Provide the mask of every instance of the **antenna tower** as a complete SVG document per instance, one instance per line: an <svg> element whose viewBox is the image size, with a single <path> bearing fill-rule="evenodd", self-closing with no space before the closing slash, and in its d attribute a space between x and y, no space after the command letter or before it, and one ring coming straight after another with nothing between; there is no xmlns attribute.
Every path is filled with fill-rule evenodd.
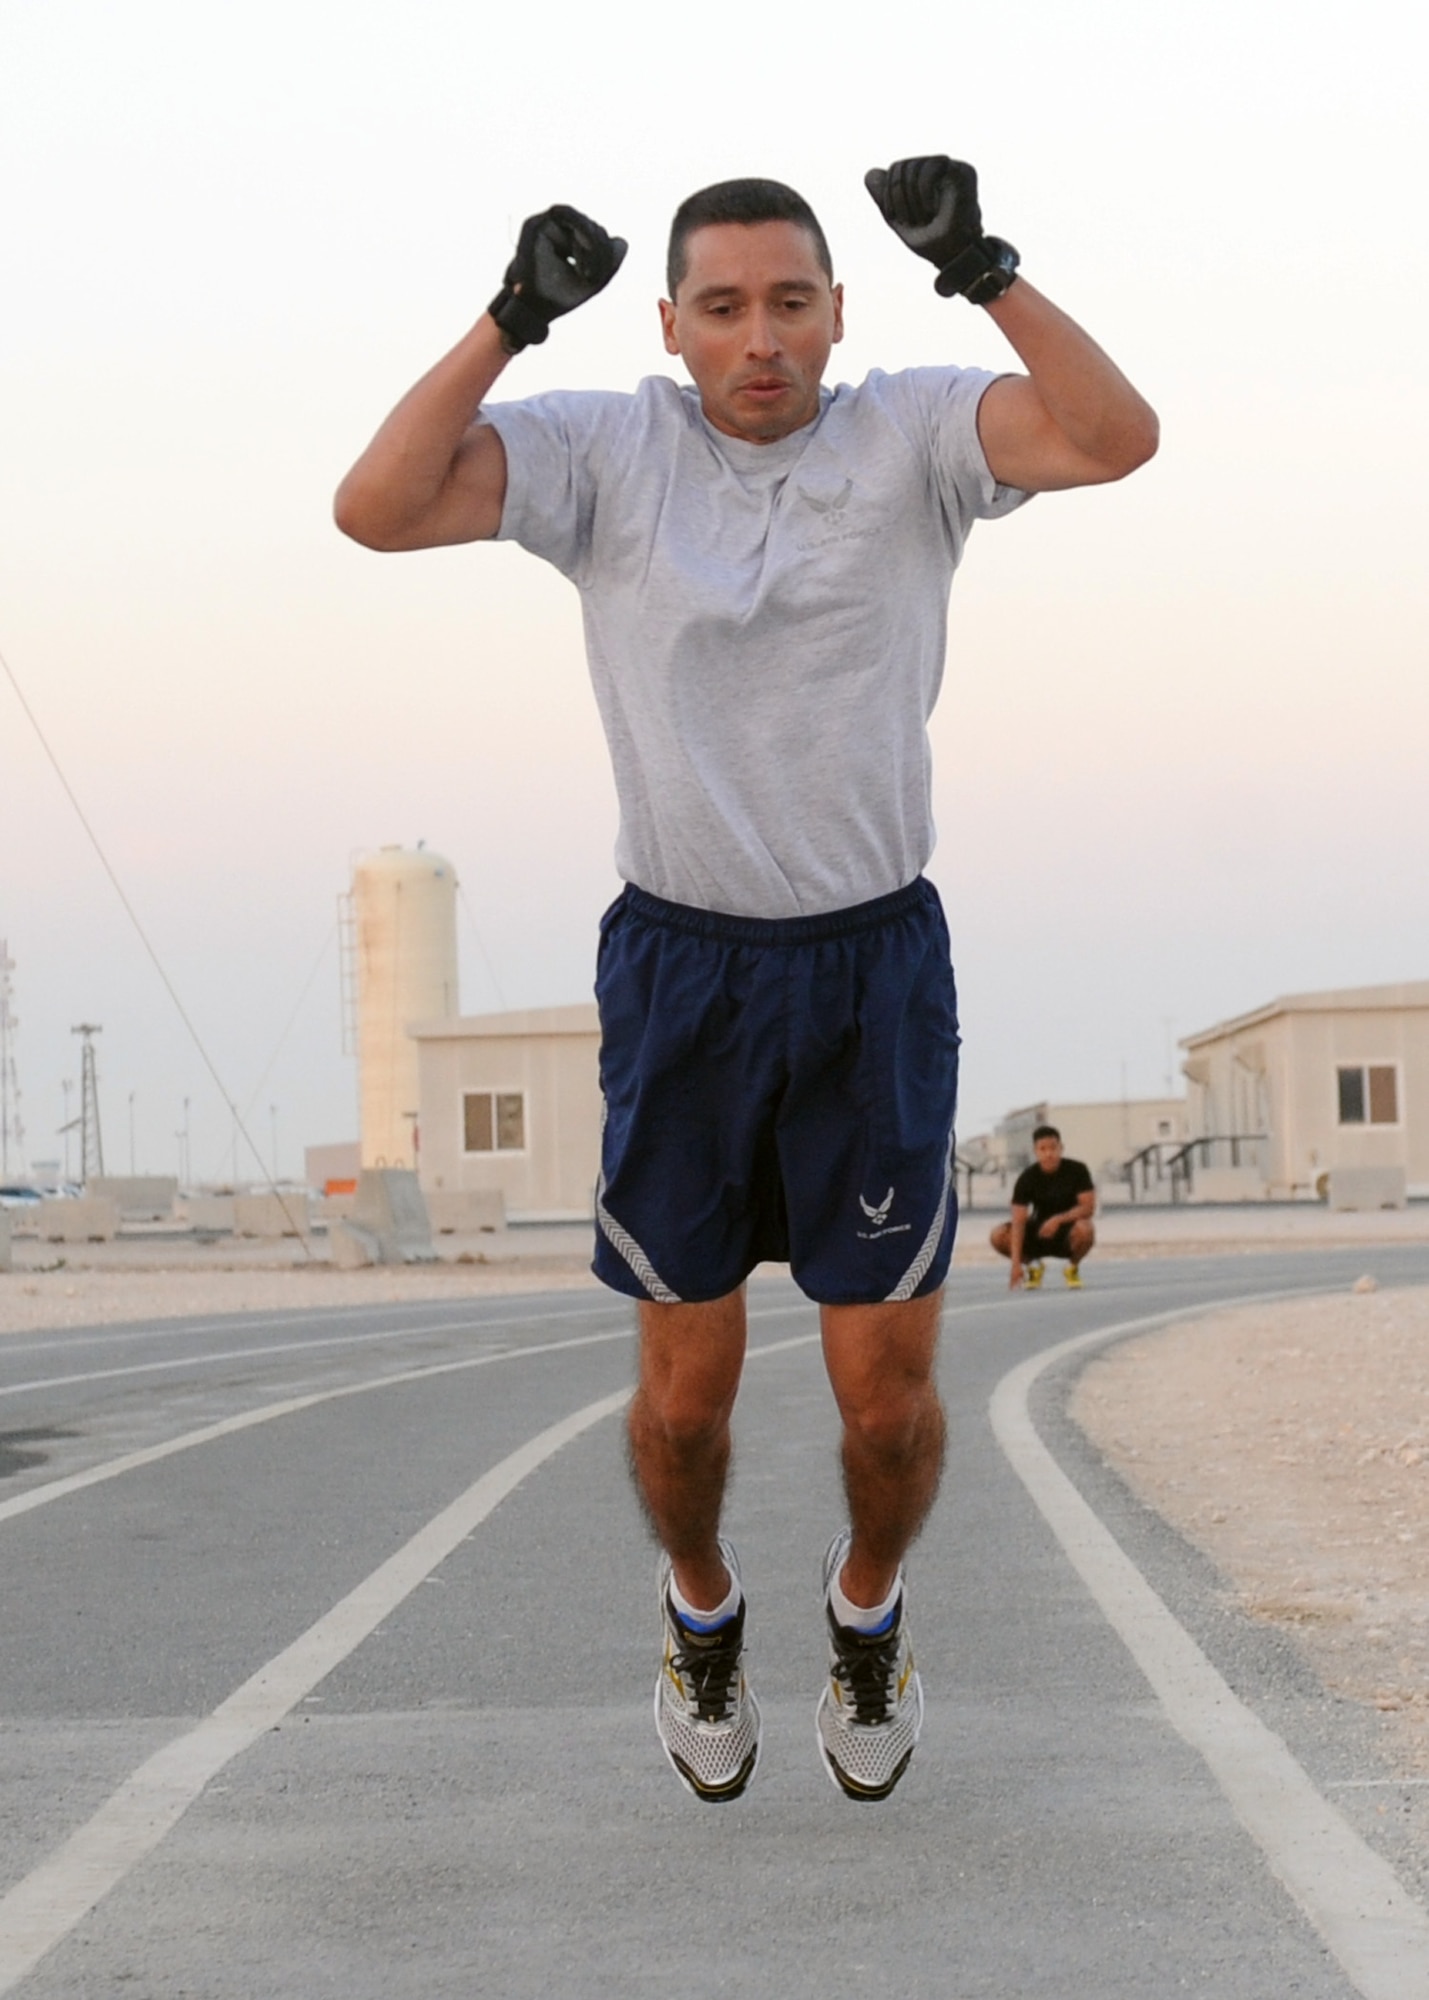
<svg viewBox="0 0 1429 2000"><path fill-rule="evenodd" d="M11 976L16 965L9 955L7 942L0 938L0 1176L8 1180L12 1173L23 1174L28 1166L25 1147L19 1088L14 1053L14 1037L19 1024L13 1013Z"/></svg>
<svg viewBox="0 0 1429 2000"><path fill-rule="evenodd" d="M103 1031L99 1024L79 1024L71 1030L83 1038L81 1074L81 1181L87 1184L93 1175L103 1176L104 1169L97 1084L97 1072L93 1037Z"/></svg>
<svg viewBox="0 0 1429 2000"><path fill-rule="evenodd" d="M358 1016L359 1005L358 996L359 983L357 928L353 896L349 890L337 896L341 1034L341 1048L344 1055L356 1055L359 1045Z"/></svg>

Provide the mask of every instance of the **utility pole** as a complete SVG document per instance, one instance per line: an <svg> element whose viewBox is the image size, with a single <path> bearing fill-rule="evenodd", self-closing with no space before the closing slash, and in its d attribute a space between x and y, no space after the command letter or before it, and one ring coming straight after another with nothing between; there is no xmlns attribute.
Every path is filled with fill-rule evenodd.
<svg viewBox="0 0 1429 2000"><path fill-rule="evenodd" d="M104 1168L97 1084L97 1072L93 1037L102 1031L101 1025L85 1023L72 1027L72 1032L82 1037L80 1130L81 1136L81 1182L87 1185L94 1175L104 1175Z"/></svg>
<svg viewBox="0 0 1429 2000"><path fill-rule="evenodd" d="M19 1024L13 1013L11 975L15 969L5 940L0 939L0 1176L8 1180L12 1173L23 1174L28 1167L14 1053L14 1036Z"/></svg>

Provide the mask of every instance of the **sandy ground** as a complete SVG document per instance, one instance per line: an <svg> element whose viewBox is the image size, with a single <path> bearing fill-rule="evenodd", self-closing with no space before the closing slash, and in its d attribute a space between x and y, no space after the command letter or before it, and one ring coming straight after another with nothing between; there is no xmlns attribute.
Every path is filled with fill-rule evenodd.
<svg viewBox="0 0 1429 2000"><path fill-rule="evenodd" d="M1394 1767L1422 1778L1429 1773L1429 1288L1354 1293L1232 1310L1123 1344L1089 1364L1074 1392L1071 1413L1129 1485L1213 1561L1249 1613L1288 1631L1327 1687L1382 1714L1386 1755Z"/></svg>
<svg viewBox="0 0 1429 2000"><path fill-rule="evenodd" d="M293 1240L265 1242L141 1233L104 1244L48 1244L26 1236L12 1241L12 1271L0 1270L0 1336L23 1331L159 1318L451 1299L599 1286L589 1270L591 1243L589 1227L573 1226L438 1239L437 1263L338 1270L329 1260L324 1236L317 1234L304 1247Z"/></svg>
<svg viewBox="0 0 1429 2000"><path fill-rule="evenodd" d="M566 1259L533 1258L512 1264L414 1266L338 1271L323 1263L265 1269L243 1268L98 1270L68 1266L44 1271L18 1269L0 1276L0 1336L33 1330L115 1323L121 1321L265 1311L296 1312L313 1308L477 1297L546 1290L600 1287L584 1266Z"/></svg>

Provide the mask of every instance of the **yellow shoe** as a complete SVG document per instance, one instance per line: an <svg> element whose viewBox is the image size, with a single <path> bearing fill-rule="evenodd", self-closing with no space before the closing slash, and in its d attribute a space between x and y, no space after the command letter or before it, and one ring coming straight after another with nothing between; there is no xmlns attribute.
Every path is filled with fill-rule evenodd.
<svg viewBox="0 0 1429 2000"><path fill-rule="evenodd" d="M1036 1289L1041 1287L1044 1274L1044 1266L1040 1261L1025 1266L1025 1284L1028 1289Z"/></svg>
<svg viewBox="0 0 1429 2000"><path fill-rule="evenodd" d="M1081 1288L1082 1282L1078 1263L1068 1261L1064 1272L1066 1286L1073 1288Z"/></svg>

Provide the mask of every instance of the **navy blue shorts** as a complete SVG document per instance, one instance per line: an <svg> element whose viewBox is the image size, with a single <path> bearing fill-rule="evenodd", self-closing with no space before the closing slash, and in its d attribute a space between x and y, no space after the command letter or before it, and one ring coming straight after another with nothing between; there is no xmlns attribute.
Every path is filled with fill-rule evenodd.
<svg viewBox="0 0 1429 2000"><path fill-rule="evenodd" d="M959 1044L955 987L944 915L933 885L921 879L893 895L824 916L783 920L745 919L684 907L629 886L603 919L596 986L602 1029L601 1082L605 1105L594 1271L611 1288L637 1298L671 1302L712 1300L734 1292L761 1260L787 1261L806 1296L829 1305L912 1299L938 1289L946 1275L958 1217L952 1155Z"/></svg>

